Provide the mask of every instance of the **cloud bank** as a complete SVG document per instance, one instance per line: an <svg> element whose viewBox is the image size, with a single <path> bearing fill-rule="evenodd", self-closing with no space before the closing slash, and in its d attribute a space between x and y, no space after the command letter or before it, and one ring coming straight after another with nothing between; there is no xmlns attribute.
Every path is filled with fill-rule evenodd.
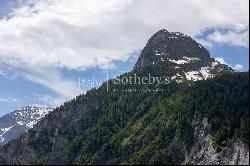
<svg viewBox="0 0 250 166"><path fill-rule="evenodd" d="M144 46L148 38L155 32L161 28L165 28L171 31L180 31L192 36L200 34L204 29L216 27L223 28L230 28L238 31L247 29L249 24L248 19L248 0L222 0L218 1L214 0L205 0L201 1L193 0L189 1L179 0L156 0L158 1L144 0L139 1L131 0L106 0L105 2L101 0L74 0L70 1L66 0L26 0L23 6L14 10L9 17L0 21L0 60L9 64L19 66L23 65L32 67L36 66L43 67L49 67L64 68L82 70L96 66L106 66L116 60L126 60L133 51ZM228 42L237 45L246 45L248 33L241 33L240 40L232 40L238 36L230 32L226 34L214 33L209 37L216 42Z"/></svg>

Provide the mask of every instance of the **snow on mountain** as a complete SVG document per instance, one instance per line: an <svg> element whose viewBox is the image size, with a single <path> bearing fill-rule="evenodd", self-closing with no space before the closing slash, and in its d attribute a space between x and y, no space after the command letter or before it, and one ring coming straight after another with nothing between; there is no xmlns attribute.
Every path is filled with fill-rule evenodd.
<svg viewBox="0 0 250 166"><path fill-rule="evenodd" d="M181 82L186 81L192 81L205 80L227 72L227 73L231 73L236 72L226 64L224 64L218 60L211 58L209 53L207 49L190 37L179 32L169 32L163 29L154 34L149 40L143 50L133 70L137 72L145 71L145 69L150 68L148 71L153 72L162 76L163 75L171 79L171 81Z"/></svg>
<svg viewBox="0 0 250 166"><path fill-rule="evenodd" d="M30 129L42 118L46 115L50 113L53 109L49 108L44 108L33 106L28 106L16 110L2 117L0 117L0 145L2 145L8 142L13 139L18 138L21 134L25 133L28 129Z"/></svg>

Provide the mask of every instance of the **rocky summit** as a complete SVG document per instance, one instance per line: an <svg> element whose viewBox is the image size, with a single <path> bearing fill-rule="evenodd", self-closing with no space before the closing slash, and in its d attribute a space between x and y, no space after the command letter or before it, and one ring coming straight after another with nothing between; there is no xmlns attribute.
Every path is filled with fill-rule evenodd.
<svg viewBox="0 0 250 166"><path fill-rule="evenodd" d="M133 71L138 72L143 71L148 68L152 68L155 70L157 69L160 74L163 74L178 82L181 82L185 80L191 81L195 81L210 78L222 73L229 72L231 73L235 71L228 66L219 62L214 59L210 57L208 50L194 40L189 36L183 34L179 32L168 32L167 30L163 29L154 34L149 40L144 48L141 53L141 55L135 65Z"/></svg>

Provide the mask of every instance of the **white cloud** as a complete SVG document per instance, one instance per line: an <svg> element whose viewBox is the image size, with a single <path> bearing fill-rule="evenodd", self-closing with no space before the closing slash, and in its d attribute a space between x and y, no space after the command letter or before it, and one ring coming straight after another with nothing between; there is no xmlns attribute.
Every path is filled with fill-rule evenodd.
<svg viewBox="0 0 250 166"><path fill-rule="evenodd" d="M236 64L233 68L234 70L239 71L243 71L243 65L239 64Z"/></svg>
<svg viewBox="0 0 250 166"><path fill-rule="evenodd" d="M6 77L8 74L8 70L10 69L6 68L6 66L2 65L1 66L1 62L0 64L0 76L2 76Z"/></svg>
<svg viewBox="0 0 250 166"><path fill-rule="evenodd" d="M20 100L18 98L10 97L0 97L0 102L17 102Z"/></svg>
<svg viewBox="0 0 250 166"><path fill-rule="evenodd" d="M213 43L207 40L201 39L196 39L196 41L202 45L207 48L211 48L213 45Z"/></svg>
<svg viewBox="0 0 250 166"><path fill-rule="evenodd" d="M209 39L217 43L228 44L232 45L245 47L249 47L249 32L248 30L244 32L239 32L229 31L225 33L224 33L217 31L209 35L208 38Z"/></svg>
<svg viewBox="0 0 250 166"><path fill-rule="evenodd" d="M9 79L15 79L16 78L16 74L14 73L13 72L15 68L11 66L3 64L2 65L0 61L0 76L2 76Z"/></svg>
<svg viewBox="0 0 250 166"><path fill-rule="evenodd" d="M171 0L167 1L163 0L154 1L148 0L134 1L136 0L107 0L104 2L101 0L74 0L70 1L66 0L27 0L28 4L32 3L34 5L26 5L17 9L12 13L12 17L8 19L2 19L0 22L0 60L13 65L18 65L46 67L64 67L70 69L84 69L96 66L106 66L116 60L121 60L128 59L130 53L139 48L142 48L147 40L153 33L162 28L168 29L171 31L180 31L192 36L199 34L203 30L207 28L218 27L223 28L244 29L249 26L248 17L248 0L243 0L239 1L233 0L230 1L226 0L215 1L207 0L200 1L194 0L189 1L179 0Z"/></svg>
<svg viewBox="0 0 250 166"><path fill-rule="evenodd" d="M226 63L224 59L225 58L218 57L213 58L220 63L223 64L228 65L227 61Z"/></svg>
<svg viewBox="0 0 250 166"><path fill-rule="evenodd" d="M4 76L6 75L6 72L5 71L0 69L0 77L1 75Z"/></svg>
<svg viewBox="0 0 250 166"><path fill-rule="evenodd" d="M26 79L27 80L37 83L46 87L50 89L60 95L63 96L68 99L72 98L75 96L80 94L81 92L80 88L78 87L78 83L76 80L75 82L65 78L61 75L61 73L56 70L50 69L43 69L35 68L31 71L27 70L28 71L21 71L17 74L20 76Z"/></svg>
<svg viewBox="0 0 250 166"><path fill-rule="evenodd" d="M121 9L125 2L108 1L99 5L98 5L96 1L80 1L76 0L70 1L65 0L61 1L36 1L34 8L30 8L26 6L14 11L13 17L8 20L1 20L0 25L0 60L1 60L8 64L20 66L20 65L41 67L64 67L70 69L79 69L83 70L87 68L98 66L106 66L116 60L122 60L127 59L131 50L131 44L136 44L131 41L125 36L119 36L121 30L115 30L112 32L111 26L107 22L112 20L112 16Z"/></svg>
<svg viewBox="0 0 250 166"><path fill-rule="evenodd" d="M45 95L47 96L43 96L38 99L43 102L46 107L49 107L53 108L57 107L61 105L65 102L65 98L63 96L59 97L53 97L49 95Z"/></svg>

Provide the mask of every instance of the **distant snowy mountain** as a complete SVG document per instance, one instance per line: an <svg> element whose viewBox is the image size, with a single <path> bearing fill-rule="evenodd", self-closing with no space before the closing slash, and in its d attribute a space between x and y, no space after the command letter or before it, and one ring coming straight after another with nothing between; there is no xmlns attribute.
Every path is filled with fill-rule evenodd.
<svg viewBox="0 0 250 166"><path fill-rule="evenodd" d="M18 138L21 134L25 133L28 129L32 128L38 121L54 109L48 108L42 108L34 106L28 106L16 110L2 117L0 117L0 145L2 145L13 139Z"/></svg>

